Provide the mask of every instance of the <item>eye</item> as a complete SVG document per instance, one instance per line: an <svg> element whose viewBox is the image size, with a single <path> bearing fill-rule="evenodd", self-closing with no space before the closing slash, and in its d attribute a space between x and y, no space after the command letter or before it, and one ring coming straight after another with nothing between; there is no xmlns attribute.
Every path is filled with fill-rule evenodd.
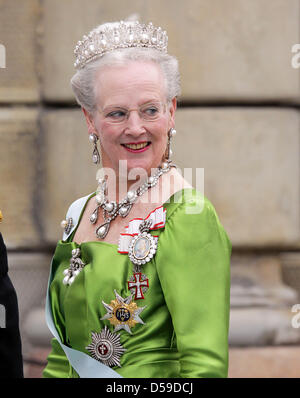
<svg viewBox="0 0 300 398"><path fill-rule="evenodd" d="M126 112L122 110L114 110L116 111L112 111L106 114L105 117L113 119L120 119L125 117L126 116Z"/></svg>
<svg viewBox="0 0 300 398"><path fill-rule="evenodd" d="M151 106L148 106L144 109L142 111L143 113L148 115L149 116L155 116L159 111L157 107L153 105L149 105Z"/></svg>

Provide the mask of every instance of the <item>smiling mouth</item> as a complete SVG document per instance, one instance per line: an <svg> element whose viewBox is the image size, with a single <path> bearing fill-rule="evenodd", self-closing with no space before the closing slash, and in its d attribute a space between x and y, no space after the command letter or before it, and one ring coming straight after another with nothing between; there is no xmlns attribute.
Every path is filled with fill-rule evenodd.
<svg viewBox="0 0 300 398"><path fill-rule="evenodd" d="M144 143L134 144L120 144L126 148L133 150L138 150L143 149L150 145L152 143L150 142L142 142Z"/></svg>

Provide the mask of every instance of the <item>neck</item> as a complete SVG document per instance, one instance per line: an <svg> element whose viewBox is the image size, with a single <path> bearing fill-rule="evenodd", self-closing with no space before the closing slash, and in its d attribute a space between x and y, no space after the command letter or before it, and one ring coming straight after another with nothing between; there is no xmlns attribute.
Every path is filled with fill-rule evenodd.
<svg viewBox="0 0 300 398"><path fill-rule="evenodd" d="M115 201L118 203L124 199L129 191L136 191L138 187L144 184L150 176L155 174L159 168L156 168L151 170L148 174L146 172L142 173L136 173L135 178L128 178L133 176L129 173L125 175L120 174L108 175L106 180L107 190L107 197L109 201Z"/></svg>
<svg viewBox="0 0 300 398"><path fill-rule="evenodd" d="M108 198L111 200L116 200L118 203L124 199L129 191L134 191L140 186L148 179L146 178L138 178L134 180L129 180L126 178L118 178L117 176L117 180L115 184L107 184L108 188Z"/></svg>

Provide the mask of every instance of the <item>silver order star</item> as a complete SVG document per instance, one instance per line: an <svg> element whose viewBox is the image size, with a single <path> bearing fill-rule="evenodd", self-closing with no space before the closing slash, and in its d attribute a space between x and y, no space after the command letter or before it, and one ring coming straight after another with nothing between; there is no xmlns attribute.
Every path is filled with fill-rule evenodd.
<svg viewBox="0 0 300 398"><path fill-rule="evenodd" d="M122 346L120 342L120 335L118 334L111 333L107 327L105 326L100 333L91 332L92 342L86 348L90 353L93 358L101 362L105 365L110 367L117 366L121 367L120 358L126 350Z"/></svg>
<svg viewBox="0 0 300 398"><path fill-rule="evenodd" d="M138 307L136 303L132 301L132 295L126 298L122 298L115 289L114 292L116 297L116 300L112 300L110 304L106 304L103 300L102 303L107 311L107 313L100 320L104 320L108 319L111 324L115 326L114 332L118 331L123 329L132 335L131 329L130 328L135 326L136 323L145 324L139 316L140 314L147 306ZM117 314L118 310L123 310L128 311L129 318L123 321L117 318Z"/></svg>

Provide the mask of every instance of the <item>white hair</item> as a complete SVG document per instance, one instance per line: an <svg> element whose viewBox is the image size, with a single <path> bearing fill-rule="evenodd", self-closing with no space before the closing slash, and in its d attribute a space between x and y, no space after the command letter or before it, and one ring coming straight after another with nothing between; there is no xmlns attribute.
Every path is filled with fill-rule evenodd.
<svg viewBox="0 0 300 398"><path fill-rule="evenodd" d="M129 61L153 62L160 67L164 77L166 92L166 99L169 104L174 97L179 97L181 92L180 83L180 77L177 58L162 52L154 48L136 47L131 48L124 48L109 52L98 58L87 63L83 68L78 70L71 79L71 86L78 104L84 108L90 113L94 113L96 106L96 94L101 97L101 93L96 93L96 87L95 80L98 74L102 72L100 68L127 65ZM119 23L107 23L97 27L96 29L108 27L113 27ZM130 25L133 22L125 22Z"/></svg>

